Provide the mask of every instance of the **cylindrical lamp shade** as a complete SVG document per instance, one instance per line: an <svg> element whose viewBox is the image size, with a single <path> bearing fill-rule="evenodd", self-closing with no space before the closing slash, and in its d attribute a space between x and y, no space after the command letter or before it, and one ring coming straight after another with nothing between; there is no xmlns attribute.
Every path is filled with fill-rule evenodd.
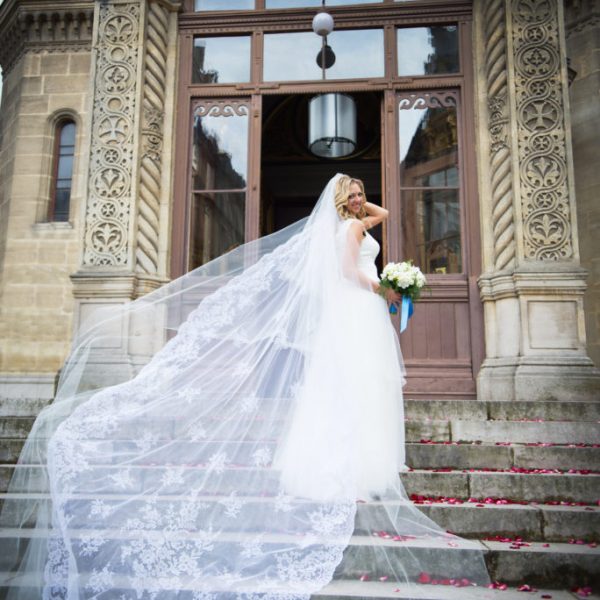
<svg viewBox="0 0 600 600"><path fill-rule="evenodd" d="M309 103L309 147L312 153L318 156L329 158L339 158L350 154L356 149L356 105L354 100L351 96L340 93L331 93L314 96Z"/></svg>

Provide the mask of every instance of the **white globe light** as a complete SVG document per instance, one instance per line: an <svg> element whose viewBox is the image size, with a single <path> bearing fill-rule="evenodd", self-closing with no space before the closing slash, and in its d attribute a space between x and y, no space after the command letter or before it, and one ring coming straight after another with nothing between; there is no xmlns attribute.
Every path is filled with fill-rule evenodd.
<svg viewBox="0 0 600 600"><path fill-rule="evenodd" d="M313 19L312 24L313 31L317 34L321 36L326 36L332 32L334 27L334 21L332 17L329 13L323 12L318 12Z"/></svg>

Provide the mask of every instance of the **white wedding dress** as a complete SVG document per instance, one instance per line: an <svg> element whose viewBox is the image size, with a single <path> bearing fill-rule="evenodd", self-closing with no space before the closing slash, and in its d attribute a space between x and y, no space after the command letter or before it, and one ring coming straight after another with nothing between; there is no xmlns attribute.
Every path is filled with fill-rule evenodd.
<svg viewBox="0 0 600 600"><path fill-rule="evenodd" d="M376 278L377 242L368 234L358 248L335 210L334 197L338 175L327 184L310 217L280 232L245 245L135 301L94 314L82 328L62 372L55 401L40 414L25 445L3 505L0 526L22 532L2 542L5 556L16 558L10 600L307 600L335 576L357 578L357 573L372 567L400 585L414 586L421 572L486 581L486 572L480 547L449 535L421 513L408 499L397 474L404 464L402 395L403 371L398 342L383 300L360 281ZM384 530L403 542L392 546L372 541Z"/></svg>
<svg viewBox="0 0 600 600"><path fill-rule="evenodd" d="M348 280L345 286L342 305L338 307L333 321L322 326L315 344L315 348L290 426L275 462L282 472L282 481L288 493L327 500L335 497L343 491L349 476L354 486L351 497L366 500L374 496L380 496L397 486L399 471L404 469L404 423L402 398L403 366L397 335L390 320L386 302L381 296ZM356 267L370 280L379 281L375 260L380 250L379 243L367 232L358 251ZM334 346L342 352L338 374L352 393L339 399L339 405L331 402L332 391L322 385L328 378L331 351ZM339 224L336 241L340 254L347 242L348 230L352 220L348 219ZM329 456L327 469L321 468L322 459ZM342 414L347 422L341 424ZM341 432L349 437L343 438Z"/></svg>

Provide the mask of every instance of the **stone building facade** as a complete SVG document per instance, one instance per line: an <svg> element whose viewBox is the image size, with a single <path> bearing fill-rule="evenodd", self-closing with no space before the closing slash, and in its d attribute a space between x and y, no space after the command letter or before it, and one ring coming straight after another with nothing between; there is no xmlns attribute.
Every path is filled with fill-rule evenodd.
<svg viewBox="0 0 600 600"><path fill-rule="evenodd" d="M274 36L306 32L317 9L303 6L312 2L289 2L292 8L268 8L271 0L233 1L232 10L210 10L211 2L180 0L6 0L0 8L0 62L4 75L0 133L0 394L13 398L50 398L76 328L95 307L133 300L195 266L190 248L207 243L195 229L196 201L208 202L191 181L196 168L195 137L209 118L244 119L249 142L244 186L227 193L243 202L241 242L270 231L301 208L301 198L285 204L279 183L294 168L303 175L343 170L344 164L314 160L276 140L278 118L301 110L308 94L332 91L351 94L379 128L375 143L370 142L350 166L368 179L392 217L381 234L386 261L405 257L411 219L421 218L409 208L408 162L401 167L403 111L428 110L430 125L414 136L407 155L444 145L457 132L461 144L456 161L460 248L438 256L430 239L424 248L433 288L403 345L408 356L409 394L505 400L598 398L600 376L591 359L600 360L600 254L597 249L599 173L593 162L598 146L593 132L600 125L598 11L593 0L502 0L337 2L329 9L341 29L380 28L383 45L381 74L329 81L267 78L267 53ZM436 26L455 37L461 64L453 71L419 77L402 75L394 50L400 29L429 28L434 50ZM247 80L196 79L201 44L219 37L241 39L252 38ZM68 219L53 220L51 211L57 176L57 130L65 121L76 125ZM444 125L434 130L435 115L444 115ZM567 57L576 76L570 88ZM425 350L414 332L425 332Z"/></svg>

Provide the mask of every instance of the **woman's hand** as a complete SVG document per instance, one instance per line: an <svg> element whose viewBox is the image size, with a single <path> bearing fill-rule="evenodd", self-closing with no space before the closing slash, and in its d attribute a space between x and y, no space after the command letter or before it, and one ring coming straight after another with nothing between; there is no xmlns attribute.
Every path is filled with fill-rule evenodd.
<svg viewBox="0 0 600 600"><path fill-rule="evenodd" d="M364 202L363 207L367 215L367 216L362 219L362 221L366 229L369 229L377 225L382 222L387 218L389 213L388 210L379 206L369 202Z"/></svg>
<svg viewBox="0 0 600 600"><path fill-rule="evenodd" d="M385 291L385 298L387 302L391 304L397 302L401 302L402 300L402 294L399 293L388 287Z"/></svg>
<svg viewBox="0 0 600 600"><path fill-rule="evenodd" d="M395 302L401 302L402 298L402 294L395 292L393 289L385 287L384 292L384 296L386 301L391 304ZM382 286L378 283L375 283L373 287L374 292L381 295Z"/></svg>

